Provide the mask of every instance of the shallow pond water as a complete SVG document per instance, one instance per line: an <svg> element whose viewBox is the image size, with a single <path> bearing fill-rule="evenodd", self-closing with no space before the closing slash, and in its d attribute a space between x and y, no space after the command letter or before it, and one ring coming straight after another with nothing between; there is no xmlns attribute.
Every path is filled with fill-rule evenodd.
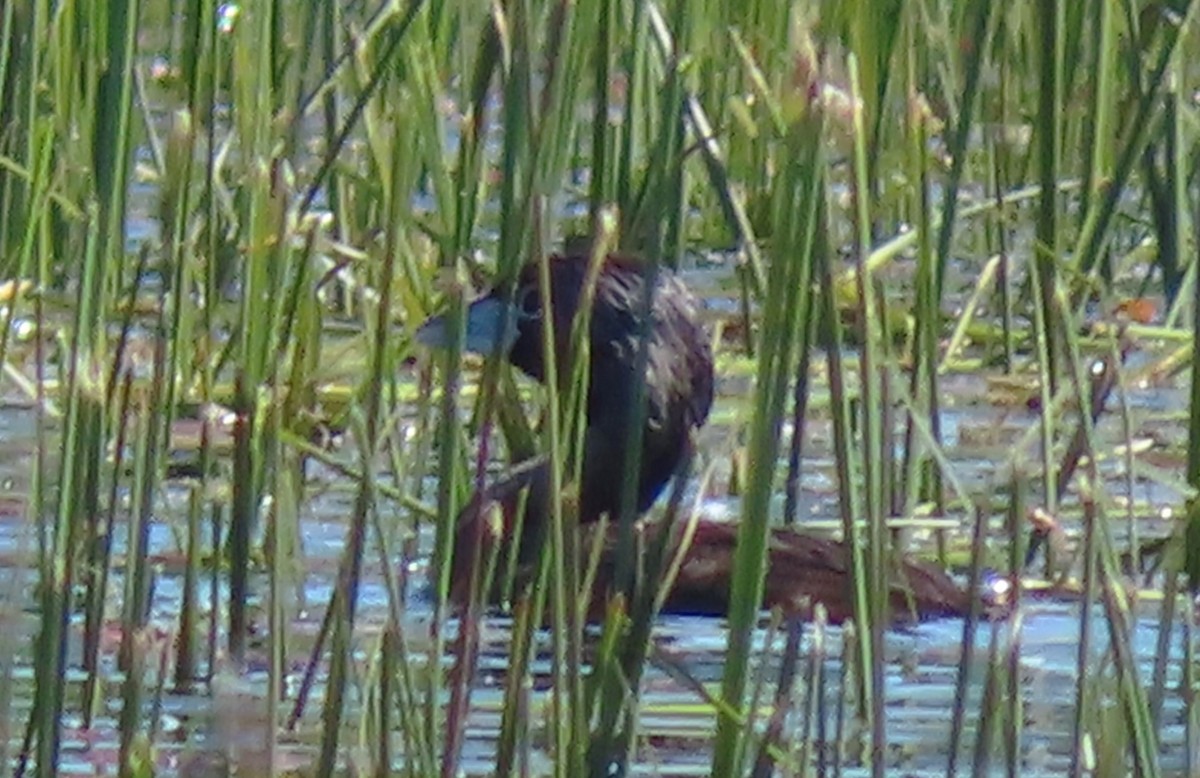
<svg viewBox="0 0 1200 778"><path fill-rule="evenodd" d="M963 631L962 621L949 619L888 632L885 686L891 769L905 775L944 774ZM1025 775L1060 775L1067 767L1073 727L1079 618L1078 604L1029 600L1023 610L1020 669L1025 718L1021 761ZM204 754L232 751L246 765L254 762L265 736L266 661L261 646L254 646L244 667L221 666L211 694L163 694L159 759L166 774L203 775ZM284 710L290 709L333 586L353 500L352 488L329 469L315 466L308 470L308 499L300 510L304 566L295 573L297 607L290 615ZM18 690L31 688L36 615L30 608L36 579L30 563L35 537L22 509L32 467L35 414L16 401L0 410L0 478L10 496L0 507L0 584L26 607L8 628ZM989 404L983 379L955 376L947 381L949 400L943 413L943 427L955 472L969 489L990 490L1005 482L1015 443L1038 419L1032 411ZM645 675L642 742L633 775L707 775L714 717L696 694L658 662ZM183 567L180 546L188 488L173 481L160 494L150 535L155 571L150 621L158 657L170 650L182 601ZM468 774L486 774L492 762L502 707L502 684L507 663L509 620L500 616L487 618L463 765ZM76 718L65 721L64 774L103 774L114 767L119 678L115 663L122 576L119 569L111 581L110 632L104 644L107 700L101 719L85 732ZM656 627L655 640L661 655L712 690L720 683L726 635L719 619L664 617ZM807 426L800 515L803 522L832 526L838 513L829 424L816 413ZM1180 692L1181 629L1174 634L1160 734L1164 767L1171 776L1186 774L1185 711ZM375 651L388 608L381 561L373 545L368 549L358 609L357 657L362 671ZM431 534L420 533L416 561L411 564L403 630L416 667L424 663L432 612L424 581ZM1161 483L1139 478L1130 494L1117 464L1105 464L1110 493L1134 499L1143 536L1170 531L1169 510L1180 496ZM1009 644L1006 624L982 625L976 633L961 764L969 763L992 630L1001 630L1001 648ZM323 678L295 734L282 736L276 764L302 766L315 760ZM536 774L549 764L543 752L549 646L543 635L531 696L531 770ZM1129 399L1146 431L1154 428L1156 416L1183 406L1184 399L1175 386L1135 388ZM832 718L842 679L840 628L828 628L821 685ZM1139 607L1135 643L1143 682L1149 683L1158 627L1156 606ZM719 463L727 459L730 426L717 423L703 433L705 454ZM707 512L737 516L738 500L719 495L729 467L719 466ZM1101 608L1093 611L1092 671L1103 666L1108 637ZM724 383L718 401L736 418L739 393ZM1111 413L1099 426L1105 441L1121 440L1119 424ZM83 615L73 617L72 667L77 668ZM28 713L28 697L18 694L13 715L19 724ZM211 613L207 572L200 585L201 612ZM398 506L385 504L383 512L398 525L408 520ZM766 652L766 671L777 665L781 642ZM262 576L253 582L256 604L267 595ZM117 558L125 553L125 528L117 531ZM72 687L82 683L83 673L75 668L67 676ZM1126 522L1114 522L1119 537Z"/></svg>

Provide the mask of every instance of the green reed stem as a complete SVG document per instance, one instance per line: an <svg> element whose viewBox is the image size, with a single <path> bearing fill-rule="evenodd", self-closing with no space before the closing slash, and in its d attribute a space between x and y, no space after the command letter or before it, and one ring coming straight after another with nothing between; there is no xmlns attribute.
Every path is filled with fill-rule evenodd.
<svg viewBox="0 0 1200 778"><path fill-rule="evenodd" d="M916 300L914 312L915 328L912 347L913 363L909 389L919 408L936 407L935 392L936 378L930 375L937 358L939 303L937 292L938 267L935 263L932 227L935 216L932 209L929 174L928 126L932 119L910 105L906 127L909 137L908 156L910 177L916 182L911 209L915 215L917 264L914 282ZM913 419L911 415L906 425L904 443L904 511L909 514L927 491L919 485L930 480L922 477L923 469L918 447L914 446ZM920 21L909 13L906 28L907 91L910 95L917 92L918 84L925 79L926 63L917 61L923 50L915 44L921 30Z"/></svg>
<svg viewBox="0 0 1200 778"><path fill-rule="evenodd" d="M119 400L115 406L120 420L115 441L115 460L109 488L107 508L96 536L91 538L89 558L92 571L89 575L88 597L83 649L83 666L88 675L84 685L82 701L83 720L89 727L95 716L99 715L102 699L99 694L102 681L100 674L100 645L106 608L119 493L127 443L127 434L133 418L131 403L132 372L126 371L120 387Z"/></svg>
<svg viewBox="0 0 1200 778"><path fill-rule="evenodd" d="M1117 128L1117 93L1114 87L1118 51L1114 3L1096 3L1091 9L1091 23L1097 39L1094 45L1092 103L1088 125L1084 130L1090 137L1091 154L1087 161L1084 177L1083 203L1085 213L1091 197L1100 194L1111 176L1113 164L1112 137Z"/></svg>
<svg viewBox="0 0 1200 778"><path fill-rule="evenodd" d="M34 708L36 712L31 721L37 732L38 744L36 759L40 775L52 775L58 770L59 726L63 705L69 600L73 578L73 530L80 518L80 507L89 502L84 475L89 453L97 451L101 442L95 438L95 424L99 411L94 400L85 394L86 376L80 376L75 363L69 371L66 433L62 437L61 483L68 485L60 496L53 534L44 556L45 564L42 573L42 631L39 640L39 655L44 659L36 667ZM94 280L100 271L98 228L94 221L88 243L90 250L85 262L84 290L76 318L75 345L79 346L85 332L92 333L92 317L96 306L97 285L85 283Z"/></svg>
<svg viewBox="0 0 1200 778"><path fill-rule="evenodd" d="M780 145L790 161L775 185L773 214L776 260L773 264L764 307L763 329L774 336L761 342L749 450L751 480L746 491L742 521L734 558L734 574L730 592L729 645L722 686L722 699L737 710L743 705L751 648L750 639L763 591L774 465L777 460L780 429L797 342L807 320L805 309L811 303L807 291L817 249L816 236L821 230L820 204L824 199L824 171L820 143L823 119L813 110L797 119ZM738 724L723 715L718 718L713 760L713 774L725 776L740 772L745 746Z"/></svg>
<svg viewBox="0 0 1200 778"><path fill-rule="evenodd" d="M981 610L979 597L972 597L971 608L963 623L961 646L962 653L957 673L948 749L947 778L952 778L957 772L968 694L968 682L971 676L971 666L974 659L976 634ZM980 591L984 558L987 526L989 511L980 504L975 510L971 549L971 563L966 590L970 592ZM1000 630L993 628L993 650L996 633ZM977 745L977 753L983 749ZM979 743L985 742L980 738Z"/></svg>
<svg viewBox="0 0 1200 778"><path fill-rule="evenodd" d="M551 587L550 594L552 621L554 625L553 656L554 687L552 702L555 712L552 736L556 752L561 755L556 766L556 776L566 776L571 750L571 721L573 712L568 701L569 688L567 658L569 651L567 634L571 631L568 620L567 566L575 563L567 558L567 534L561 500L550 499L549 559ZM562 452L562 404L558 397L558 368L556 357L553 316L547 316L543 324L543 348L548 395L546 440L549 455L551 494L561 494L564 478ZM538 289L542 300L553 299L548 257L539 261Z"/></svg>
<svg viewBox="0 0 1200 778"><path fill-rule="evenodd" d="M1185 6L1178 10L1172 19L1156 26L1164 39L1161 43L1158 55L1145 81L1134 108L1121 132L1122 141L1115 166L1102 197L1086 213L1075 248L1075 267L1089 275L1096 268L1109 235L1118 204L1134 168L1149 140L1156 132L1164 114L1155 110L1168 88L1167 70L1173 60L1183 31L1190 29L1197 4L1189 0Z"/></svg>
<svg viewBox="0 0 1200 778"><path fill-rule="evenodd" d="M1052 389L1051 342L1057 336L1050 329L1050 321L1046 319L1044 306L1036 303L1033 307L1036 360L1039 378L1038 387L1040 406L1043 410L1039 417L1039 425L1042 459L1042 476L1044 480L1044 497L1046 509L1052 513L1056 510L1060 496L1052 485L1058 480L1056 463L1054 459L1054 435L1056 415L1049 409L1055 408L1053 401L1056 395ZM1041 289L1042 277L1040 271L1029 275L1035 300L1044 300L1046 293ZM1052 284L1058 285L1057 269L1052 266L1049 278Z"/></svg>
<svg viewBox="0 0 1200 778"><path fill-rule="evenodd" d="M194 485L189 489L186 518L185 563L177 637L174 686L177 691L185 692L191 689L199 675L197 665L197 646L201 625L199 603L199 593L202 546L201 533L204 502L200 489Z"/></svg>
<svg viewBox="0 0 1200 778"><path fill-rule="evenodd" d="M1007 670L1008 686L1007 690L1005 736L1008 758L1008 776L1014 778L1020 773L1020 761L1024 715L1023 697L1021 693L1022 681L1022 594L1020 586L1014 586L1012 597L1012 616L1008 619L1009 640ZM1009 482L1009 503L1006 513L1006 525L1009 542L1008 576L1011 581L1021 581L1026 553L1025 527L1027 482L1023 474L1015 472Z"/></svg>
<svg viewBox="0 0 1200 778"><path fill-rule="evenodd" d="M1001 707L1000 690L1003 681L999 677L1005 666L999 661L999 630L993 630L990 635L984 685L980 703L980 713L976 726L976 734L972 768L973 775L988 775L992 747L995 739L996 716Z"/></svg>
<svg viewBox="0 0 1200 778"><path fill-rule="evenodd" d="M350 672L351 646L368 524L377 509L376 489L373 477L364 477L359 483L350 525L347 531L346 552L339 573L330 665L326 703L322 716L323 727L318 775L332 775L335 767L344 702ZM363 474L371 473L378 454L386 380L392 371L388 340L392 315L391 303L398 247L395 243L395 233L389 231L378 271L377 292L378 298L368 342L370 366L366 379L363 421L359 443ZM399 194L408 190L400 184L408 181L408 165L396 164L392 171L388 212L395 224L406 202Z"/></svg>
<svg viewBox="0 0 1200 778"><path fill-rule="evenodd" d="M119 662L126 672L122 688L122 708L119 722L120 752L119 771L124 778L134 774L134 745L140 731L149 631L145 627L147 621L150 590L150 572L148 568L148 542L152 517L151 504L145 496L153 478L157 431L157 415L151 412L156 406L158 389L161 385L162 343L158 341L155 371L159 378L149 393L136 401L139 407L136 448L134 462L133 492L139 496L128 523L127 558L121 625L121 642L119 650Z"/></svg>
<svg viewBox="0 0 1200 778"><path fill-rule="evenodd" d="M854 149L855 256L859 322L863 330L859 375L862 414L861 465L865 489L864 514L868 529L866 549L867 559L864 581L868 594L866 619L860 619L858 626L869 634L872 662L863 668L870 673L872 748L871 764L873 776L883 776L886 739L884 707L882 628L888 621L888 566L885 561L887 546L884 523L883 484L886 474L882 472L884 437L880 415L882 386L887 376L877 369L880 325L876 315L874 282L865 264L870 245L870 190L863 110L855 110L853 123ZM851 85L851 98L856 104L862 99L858 79L858 58L851 53L848 61Z"/></svg>
<svg viewBox="0 0 1200 778"><path fill-rule="evenodd" d="M1118 582L1118 566L1107 518L1093 494L1102 482L1097 463L1094 439L1094 405L1103 402L1107 392L1097 397L1086 370L1087 363L1080 354L1076 328L1064 327L1063 337L1069 351L1075 397L1078 404L1084 452L1088 459L1087 484L1083 499L1085 518L1084 533L1085 551L1084 594L1080 628L1075 746L1072 752L1072 775L1082 774L1081 749L1084 727L1083 712L1090 710L1092 686L1087 680L1090 667L1090 631L1091 609L1098 587L1103 584L1110 639L1116 656L1120 681L1119 698L1133 737L1131 745L1134 768L1139 775L1159 775L1157 737L1150 725L1150 709L1129 644L1129 620L1126 605L1116 603L1125 596ZM1070 322L1069 303L1060 289L1055 297L1063 321ZM1108 370L1119 370L1119 364L1110 364Z"/></svg>
<svg viewBox="0 0 1200 778"><path fill-rule="evenodd" d="M1036 226L1036 248L1033 265L1040 294L1035 304L1047 335L1042 372L1046 390L1051 396L1057 391L1060 352L1054 295L1056 267L1060 257L1058 224L1059 200L1055 185L1060 178L1062 128L1063 124L1061 88L1063 32L1062 28L1063 2L1050 2L1039 5L1037 9L1040 30L1039 49L1038 119L1035 128L1037 143L1037 164L1041 189Z"/></svg>

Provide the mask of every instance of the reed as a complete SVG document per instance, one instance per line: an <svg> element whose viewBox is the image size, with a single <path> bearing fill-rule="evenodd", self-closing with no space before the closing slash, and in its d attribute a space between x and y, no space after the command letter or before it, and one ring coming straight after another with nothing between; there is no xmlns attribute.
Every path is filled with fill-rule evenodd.
<svg viewBox="0 0 1200 778"><path fill-rule="evenodd" d="M722 690L723 699L737 707L742 704L750 655L750 638L763 588L770 497L774 480L774 465L779 455L779 433L785 410L792 364L798 349L808 350L808 307L816 304L809 292L819 244L816 236L821 232L825 183L820 148L823 124L822 105L791 102L785 93L774 96L774 115L786 117L777 130L777 145L771 152L788 159L787 174L780 177L771 195L774 259L769 270L763 327L773 335L758 343L758 391L751 425L749 452L751 478L746 490L744 517L735 559L735 575L731 585L730 646ZM726 718L719 718L714 753L713 772L718 775L741 773L746 751L743 731ZM786 55L800 68L813 66L811 40L799 20L795 20ZM814 67L808 77L814 80L785 85L803 95L812 91L816 75Z"/></svg>
<svg viewBox="0 0 1200 778"><path fill-rule="evenodd" d="M1147 512L1133 497L1142 474L1186 500L1200 487L1200 363L1185 364L1200 327L1195 179L1198 143L1186 52L1196 44L1195 3L902 3L886 0L812 4L515 0L493 4L119 1L58 4L37 0L0 5L0 367L35 419L29 470L12 481L27 505L37 636L32 688L16 679L23 654L0 665L0 752L17 773L60 771L65 721L96 727L120 704L118 772L144 774L167 748L155 717L168 668L176 690L206 694L216 673L268 669L256 698L267 766L285 764L287 726L320 745L315 772L427 775L467 772L481 648L497 623L481 601L456 615L446 606L456 513L499 463L547 452L556 494L578 474L586 359L552 366L546 390L530 389L500 363L463 363L461 327L444 359L409 361L411 328L437 307L457 321L479 281L501 285L570 236L584 236L596 258L613 248L642 254L654 268L723 261L732 312L709 312L739 335L719 342L719 362L753 388L722 400L714 418L744 440L747 463L722 682L693 685L714 721L713 775L820 771L854 763L859 725L874 773L889 769L885 574L894 557L929 536L939 558L970 553L970 580L986 564L1022 573L1024 505L1073 516L1082 536L1077 674L1106 680L1077 686L1072 757L1082 773L1089 741L1141 775L1168 771L1158 732L1172 665L1193 652L1178 572L1200 568L1181 525L1182 564L1167 563L1150 692L1132 649L1137 612L1128 608L1120 554L1141 562ZM534 589L513 593L511 559L477 559L473 576L507 576L512 612L496 772L526 774L541 743L557 776L629 770L643 753L644 685L664 660L655 629L672 563L663 547L637 545L630 477L618 526L621 589L597 634L585 625L590 590L569 501L559 505ZM840 632L771 620L787 637L756 650L768 533L775 522L835 527L850 548L854 625ZM982 704L963 656L949 758L1015 771L1022 757L1022 609L991 636ZM946 386L966 370L1028 377L1041 409L988 484L965 479L947 433ZM1140 460L1132 441L1154 419L1130 397L1143 377L1191 379L1182 480ZM307 602L306 524L334 480L350 498L331 602ZM837 521L804 517L811 435L829 421ZM1162 297L1162 324L1099 327L1129 298ZM359 610L367 577L381 585L383 625L365 625ZM179 615L155 611L156 575L179 579ZM1089 367L1098 357L1118 372L1116 399L1105 406ZM695 504L678 481L661 513L690 522ZM178 636L171 668L146 642L157 628ZM709 483L720 449L699 451L690 483ZM826 672L841 645L844 691L834 706ZM772 690L760 661L781 645L787 659ZM429 612L409 570L431 557ZM1155 356L1148 369L1120 366L1130 342ZM297 698L284 700L290 667L308 662ZM306 643L303 610L325 619L314 646ZM993 717L968 737L972 708L994 703ZM1104 426L1119 402L1120 449ZM936 516L917 532L894 517ZM1179 651L1169 641L1182 617L1187 638ZM587 307L569 334L585 343ZM107 656L115 631L120 684ZM1005 510L1004 531L980 508ZM786 505L773 500L786 465Z"/></svg>

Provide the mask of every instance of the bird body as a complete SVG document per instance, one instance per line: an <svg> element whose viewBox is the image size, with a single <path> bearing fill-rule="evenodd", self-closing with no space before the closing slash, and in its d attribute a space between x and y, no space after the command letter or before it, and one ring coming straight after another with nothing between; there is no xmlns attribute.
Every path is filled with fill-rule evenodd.
<svg viewBox="0 0 1200 778"><path fill-rule="evenodd" d="M644 364L644 399L636 506L638 513L646 511L686 460L694 431L706 423L714 397L714 366L709 341L699 321L699 304L676 275L665 269L650 269L626 257L608 256L597 270L588 335L588 376L585 438L577 507L587 548L598 531L601 551L591 604L601 608L618 563L614 526L593 523L604 514L616 517L626 469L627 429L637 418L637 377ZM510 295L502 288L473 302L467 311L466 348L486 354L498 353L535 380L546 382L544 325L553 323L555 359L561 370L570 363L571 333L576 313L584 303L590 260L585 256L555 256L548 259L550 301L543 300L538 263L523 268ZM471 499L458 518L450 598L465 603L471 590L473 561L505 546L527 573L545 534L551 499L548 461L542 457L523 462ZM792 615L809 616L814 603L822 602L833 622L852 615L848 547L843 543L781 528L772 531L763 601ZM639 534L669 532L668 559L678 559L677 574L663 601L665 612L723 615L727 608L737 540L737 523L699 518L686 547L677 527L639 522ZM970 599L942 569L919 561L899 560L889 585L893 614L920 617L965 613ZM447 342L445 319L433 318L416 333L419 341L436 347Z"/></svg>
<svg viewBox="0 0 1200 778"><path fill-rule="evenodd" d="M803 532L791 527L773 527L769 538L762 607L779 609L786 617L811 619L818 604L824 607L828 622L836 624L853 617L849 548L844 542ZM662 594L662 614L723 617L727 614L736 553L739 522L700 516L689 532L683 532L683 521L672 527L661 522L639 521L636 528L643 549L661 532L670 532L663 563L675 570L669 589ZM497 569L504 569L509 555L516 553L518 561L528 561L525 548L513 548L512 543L530 543L529 531L516 536L517 512L524 492L526 516L547 509L549 474L545 457L522 462L472 498L460 515L450 597L453 602L467 603L472 583L470 554L463 553L481 538L484 560L497 555ZM936 564L901 556L889 569L888 597L891 619L900 624L935 618L967 615L972 597ZM588 597L587 610L591 618L604 619L608 591L617 566L617 529L611 524L590 524L581 526L580 548L600 548L597 568ZM503 588L495 578L487 599L495 600Z"/></svg>
<svg viewBox="0 0 1200 778"><path fill-rule="evenodd" d="M635 507L639 513L647 510L679 467L693 431L706 423L713 399L713 360L709 341L698 318L699 303L678 277L668 269L651 269L631 258L611 255L600 261L589 324L589 361L585 435L579 505L580 521L590 522L605 514L616 517L626 465L626 434L639 415L635 401L640 339L646 337L642 439ZM510 301L502 288L472 303L467 312L467 348L482 353L503 352L509 362L539 382L546 382L543 328L548 316L553 325L556 363L562 371L569 364L572 323L583 301L589 266L587 255L549 257L550 303L542 299L537 262L526 265L517 278ZM439 317L424 324L417 338L430 346L446 342L446 322ZM651 287L649 322L645 322L647 285Z"/></svg>

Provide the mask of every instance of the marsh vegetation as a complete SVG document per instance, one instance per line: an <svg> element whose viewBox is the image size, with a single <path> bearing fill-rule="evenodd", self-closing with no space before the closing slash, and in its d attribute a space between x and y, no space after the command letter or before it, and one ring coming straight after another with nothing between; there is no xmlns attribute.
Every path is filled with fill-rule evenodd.
<svg viewBox="0 0 1200 778"><path fill-rule="evenodd" d="M578 0L271 2L30 0L0 4L0 330L4 494L0 499L0 756L15 773L225 774L602 775L673 770L692 775L883 774L895 768L955 772L1181 776L1196 772L1193 491L1200 478L1196 255L1200 202L1196 9L1189 0L747 2ZM473 492L534 451L547 455L557 495L569 490L581 423L582 359L540 388L494 360L431 353L414 345L415 330L434 311L458 321L468 300L564 245L634 254L653 267L675 268L701 297L716 356L717 398L689 472L649 514L726 510L739 520L724 621L659 619L653 587L610 599L589 625L588 589L571 563L572 501L557 501L540 575L498 609L448 607L454 520ZM759 608L771 532L790 524L846 543L851 624L802 623ZM970 591L1011 581L1007 615L980 624L980 609L926 632L892 633L886 575L901 552L946 565ZM628 533L633 570L658 570L662 552ZM1027 558L1029 518L1046 540ZM923 648L917 670L907 665L911 634Z"/></svg>

